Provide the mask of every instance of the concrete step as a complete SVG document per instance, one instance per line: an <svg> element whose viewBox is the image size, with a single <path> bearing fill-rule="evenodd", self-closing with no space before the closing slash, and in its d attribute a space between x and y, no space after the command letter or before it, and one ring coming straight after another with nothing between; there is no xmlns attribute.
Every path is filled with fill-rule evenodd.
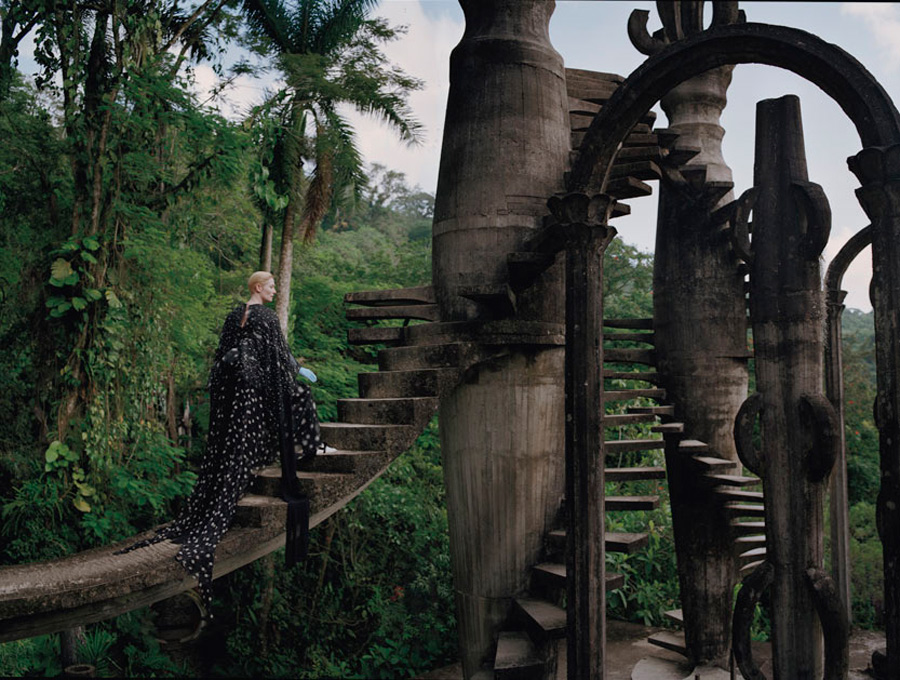
<svg viewBox="0 0 900 680"><path fill-rule="evenodd" d="M607 428L611 428L642 423L653 422L657 422L657 416L653 414L616 414L612 415L603 415L603 426Z"/></svg>
<svg viewBox="0 0 900 680"><path fill-rule="evenodd" d="M440 321L440 312L437 304L426 305L418 304L416 305L399 305L364 307L347 309L345 314L347 319L353 321L362 321L396 319L416 319L428 321Z"/></svg>
<svg viewBox="0 0 900 680"><path fill-rule="evenodd" d="M247 493L237 503L232 527L258 528L267 526L274 521L285 521L287 504L280 498L255 494Z"/></svg>
<svg viewBox="0 0 900 680"><path fill-rule="evenodd" d="M726 485L722 485L712 489L713 493L725 500L743 502L758 502L762 503L764 500L763 493L758 491L748 491L739 489Z"/></svg>
<svg viewBox="0 0 900 680"><path fill-rule="evenodd" d="M679 625L683 626L684 622L683 609L677 609L669 610L664 612L664 616L669 620Z"/></svg>
<svg viewBox="0 0 900 680"><path fill-rule="evenodd" d="M738 464L732 461L711 456L701 456L695 455L690 457L690 461L699 469L706 472L713 471L719 471L736 468Z"/></svg>
<svg viewBox="0 0 900 680"><path fill-rule="evenodd" d="M752 517L765 518L765 506L761 504L733 502L727 502L723 505L727 512L734 517Z"/></svg>
<svg viewBox="0 0 900 680"><path fill-rule="evenodd" d="M611 390L603 391L603 399L604 403L641 398L646 398L660 400L665 399L666 391L660 388L639 389Z"/></svg>
<svg viewBox="0 0 900 680"><path fill-rule="evenodd" d="M457 290L457 294L481 305L497 315L503 317L510 316L516 314L517 300L516 293L508 283L503 283L462 286Z"/></svg>
<svg viewBox="0 0 900 680"><path fill-rule="evenodd" d="M530 251L512 252L507 255L507 267L510 285L515 290L520 291L534 283L536 278L553 264L555 260L555 255L550 253Z"/></svg>
<svg viewBox="0 0 900 680"><path fill-rule="evenodd" d="M347 293L344 297L344 303L351 304L373 306L412 305L428 305L436 302L433 286L423 286L406 288L366 291Z"/></svg>
<svg viewBox="0 0 900 680"><path fill-rule="evenodd" d="M377 372L373 373L362 373L358 374L359 391L362 398L430 397L437 396L443 383L455 383L459 373L456 369L423 369L419 370Z"/></svg>
<svg viewBox="0 0 900 680"><path fill-rule="evenodd" d="M390 345L398 344L401 342L404 329L400 327L379 327L358 328L352 328L348 330L348 344L355 345L381 344Z"/></svg>
<svg viewBox="0 0 900 680"><path fill-rule="evenodd" d="M719 474L710 473L703 476L711 482L720 485L725 485L738 487L755 486L759 485L761 481L758 477L737 475Z"/></svg>
<svg viewBox="0 0 900 680"><path fill-rule="evenodd" d="M384 371L398 371L456 367L460 365L464 353L468 345L464 343L448 343L449 344L407 346L390 348L379 351L378 356L379 370Z"/></svg>
<svg viewBox="0 0 900 680"><path fill-rule="evenodd" d="M662 631L649 637L648 642L653 645L683 655L687 656L687 649L683 633L675 633L667 631Z"/></svg>
<svg viewBox="0 0 900 680"><path fill-rule="evenodd" d="M345 423L411 425L429 420L438 407L438 399L434 397L404 397L406 398L346 399L339 399L337 403L338 415L338 420Z"/></svg>
<svg viewBox="0 0 900 680"><path fill-rule="evenodd" d="M655 350L649 349L615 348L604 349L603 354L604 362L633 363L640 363L650 365L656 364L656 355Z"/></svg>
<svg viewBox="0 0 900 680"><path fill-rule="evenodd" d="M655 340L655 335L653 332L639 333L617 332L615 333L608 333L604 334L604 342L637 342L649 344L654 344Z"/></svg>
<svg viewBox="0 0 900 680"><path fill-rule="evenodd" d="M521 622L533 640L539 643L551 639L565 637L567 622L565 609L542 599L522 597L514 599L514 614Z"/></svg>
<svg viewBox="0 0 900 680"><path fill-rule="evenodd" d="M658 405L655 406L628 407L625 411L629 414L651 414L659 416L674 416L675 410L674 405Z"/></svg>
<svg viewBox="0 0 900 680"><path fill-rule="evenodd" d="M297 467L299 471L326 473L351 473L357 471L361 466L374 457L383 457L385 452L377 451L353 451L335 450L317 454L314 458L305 460L298 460Z"/></svg>
<svg viewBox="0 0 900 680"><path fill-rule="evenodd" d="M641 381L653 384L658 384L661 378L659 372L622 372L618 371L604 370L603 375L604 379L613 379L626 380Z"/></svg>
<svg viewBox="0 0 900 680"><path fill-rule="evenodd" d="M765 530L765 521L753 521L734 519L730 522L731 527L738 533L744 535L748 535L764 534Z"/></svg>
<svg viewBox="0 0 900 680"><path fill-rule="evenodd" d="M560 563L546 562L535 565L532 569L532 576L542 586L554 588L564 588L566 584L566 565ZM610 591L624 586L624 574L606 572L606 590Z"/></svg>
<svg viewBox="0 0 900 680"><path fill-rule="evenodd" d="M684 423L676 422L672 422L668 423L664 423L650 427L652 433L667 434L682 434L684 431Z"/></svg>
<svg viewBox="0 0 900 680"><path fill-rule="evenodd" d="M661 480L666 479L666 470L662 467L655 466L651 467L634 467L612 468L605 468L604 475L606 482L619 482L645 480Z"/></svg>
<svg viewBox="0 0 900 680"><path fill-rule="evenodd" d="M759 546L745 551L739 554L739 559L743 561L752 561L766 559L767 551L765 546Z"/></svg>
<svg viewBox="0 0 900 680"><path fill-rule="evenodd" d="M606 496L604 501L606 511L643 511L654 510L659 507L659 497L654 495L645 495L643 496Z"/></svg>
<svg viewBox="0 0 900 680"><path fill-rule="evenodd" d="M633 176L626 176L617 178L608 182L606 189L606 193L618 200L628 199L638 197L643 197L652 195L652 186ZM656 147L630 147L634 149L653 149Z"/></svg>
<svg viewBox="0 0 900 680"><path fill-rule="evenodd" d="M646 546L649 540L648 534L643 533L605 532L605 551L629 554L636 552ZM565 529L557 529L549 532L545 543L551 555L560 555L564 554L567 533Z"/></svg>
<svg viewBox="0 0 900 680"><path fill-rule="evenodd" d="M325 493L328 486L333 485L337 487L345 485L353 480L353 475L338 473L298 472L297 476L301 493L311 499ZM280 498L281 494L281 471L279 467L273 466L261 470L252 478L248 492L252 494Z"/></svg>
<svg viewBox="0 0 900 680"><path fill-rule="evenodd" d="M634 440L609 440L604 442L604 446L607 454L612 455L628 452L650 450L657 450L665 448L665 443L663 439L638 439Z"/></svg>
<svg viewBox="0 0 900 680"><path fill-rule="evenodd" d="M630 162L616 162L612 167L610 173L610 179L615 179L626 176L635 178L643 181L660 179L662 172L657 162L650 160Z"/></svg>
<svg viewBox="0 0 900 680"><path fill-rule="evenodd" d="M754 571L756 568L765 562L765 560L758 560L747 563L740 567L739 572L742 575L747 575Z"/></svg>
<svg viewBox="0 0 900 680"><path fill-rule="evenodd" d="M679 442L679 448L678 446L679 453L694 456L709 452L709 445L706 443L698 440L690 439L686 439Z"/></svg>
<svg viewBox="0 0 900 680"><path fill-rule="evenodd" d="M745 535L737 537L734 542L737 549L743 552L747 549L761 547L766 544L766 538L764 534L754 534L752 535Z"/></svg>
<svg viewBox="0 0 900 680"><path fill-rule="evenodd" d="M603 325L606 328L614 328L638 330L653 330L653 318L604 318Z"/></svg>
<svg viewBox="0 0 900 680"><path fill-rule="evenodd" d="M409 425L348 423L344 422L320 423L322 439L327 445L340 450L372 451L389 450L395 450L399 448L407 448L415 439L419 433L417 429Z"/></svg>
<svg viewBox="0 0 900 680"><path fill-rule="evenodd" d="M530 637L525 632L517 631L501 631L498 638L494 664L494 679L499 680L542 680L544 665Z"/></svg>

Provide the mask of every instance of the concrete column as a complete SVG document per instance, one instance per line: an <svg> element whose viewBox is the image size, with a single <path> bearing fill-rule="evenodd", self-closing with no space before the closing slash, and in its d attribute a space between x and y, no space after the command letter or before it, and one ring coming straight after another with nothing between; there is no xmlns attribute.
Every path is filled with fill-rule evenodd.
<svg viewBox="0 0 900 680"><path fill-rule="evenodd" d="M449 93L433 226L433 280L443 322L488 319L491 311L457 295L461 287L505 285L507 254L519 250L524 239L540 226L548 198L563 189L569 142L563 61L549 43L549 21L556 3L546 0L460 0L466 17L466 32L451 56ZM472 369L465 383L442 401L439 414L461 649L465 677L471 677L493 650L496 631L507 615L512 597L527 589L529 568L539 557L543 535L549 529L563 493L564 423L564 349L518 348L504 358ZM545 278L529 296L534 302L518 308L517 319L562 322L562 285L558 273Z"/></svg>
<svg viewBox="0 0 900 680"><path fill-rule="evenodd" d="M723 227L710 222L710 213L733 199L729 186L733 177L720 149L724 131L719 123L733 67L725 65L680 84L660 101L669 121L669 128L680 134L675 147L701 149L681 170L686 182L671 177L661 182L654 271L654 318L658 369L663 376L668 399L676 405L676 419L685 422L685 436L709 443L716 455L737 461L732 432L734 418L747 394L746 332L747 326L743 278ZM667 461L688 656L698 664L726 659L730 647L731 605L736 568L731 530L720 503L683 458L676 456Z"/></svg>

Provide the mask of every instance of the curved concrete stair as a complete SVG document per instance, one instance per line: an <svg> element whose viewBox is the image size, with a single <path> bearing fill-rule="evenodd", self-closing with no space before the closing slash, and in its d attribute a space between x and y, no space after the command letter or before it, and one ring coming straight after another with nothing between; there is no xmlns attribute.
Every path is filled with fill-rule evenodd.
<svg viewBox="0 0 900 680"><path fill-rule="evenodd" d="M418 429L411 425L401 424L371 424L357 423L332 422L320 424L322 440L329 446L337 449L350 450L372 451L396 448L407 448L412 445L419 433Z"/></svg>
<svg viewBox="0 0 900 680"><path fill-rule="evenodd" d="M614 342L636 342L650 344L655 344L655 334L652 332L640 333L620 332L604 334L604 341Z"/></svg>
<svg viewBox="0 0 900 680"><path fill-rule="evenodd" d="M529 636L525 632L517 631L501 631L498 639L493 670L493 679L498 680L542 680L544 664Z"/></svg>
<svg viewBox="0 0 900 680"><path fill-rule="evenodd" d="M685 656L687 655L687 649L683 633L678 633L667 631L661 631L648 637L648 642L653 645Z"/></svg>
<svg viewBox="0 0 900 680"><path fill-rule="evenodd" d="M437 321L441 318L437 304L419 304L417 305L400 305L363 307L346 310L346 316L347 320L363 321L393 319L413 319L429 321Z"/></svg>
<svg viewBox="0 0 900 680"><path fill-rule="evenodd" d="M358 305L373 306L418 305L429 305L434 304L436 300L433 286L426 286L353 292L345 294L344 299L345 303Z"/></svg>
<svg viewBox="0 0 900 680"><path fill-rule="evenodd" d="M649 349L621 348L604 348L603 354L605 362L626 363L639 363L649 365L655 365L656 361L656 355L655 350Z"/></svg>
<svg viewBox="0 0 900 680"><path fill-rule="evenodd" d="M365 328L353 328L348 330L348 342L352 345L384 344L389 345L397 344L402 341L405 328L398 327L367 327Z"/></svg>
<svg viewBox="0 0 900 680"><path fill-rule="evenodd" d="M566 565L561 563L546 562L535 565L532 569L532 579L540 586L552 588L565 588L567 575ZM612 573L607 572L605 584L607 591L614 590L624 585L624 574Z"/></svg>
<svg viewBox="0 0 900 680"><path fill-rule="evenodd" d="M703 478L714 484L740 487L757 486L761 483L761 479L753 476L733 475L724 474L706 473Z"/></svg>
<svg viewBox="0 0 900 680"><path fill-rule="evenodd" d="M606 511L648 511L657 509L659 506L659 497L654 495L646 495L636 496L605 496L605 507Z"/></svg>
<svg viewBox="0 0 900 680"><path fill-rule="evenodd" d="M604 403L612 401L620 401L638 398L660 399L665 399L666 393L664 389L656 388L639 389L611 390L606 390L603 394Z"/></svg>
<svg viewBox="0 0 900 680"><path fill-rule="evenodd" d="M660 380L660 374L656 372L627 372L604 370L603 377L607 379L629 380L647 382L653 384L658 384Z"/></svg>
<svg viewBox="0 0 900 680"><path fill-rule="evenodd" d="M645 547L649 541L649 536L645 533L605 532L604 539L606 551L628 554L634 553ZM548 533L545 543L548 555L558 557L564 554L567 534L564 529L557 529Z"/></svg>
<svg viewBox="0 0 900 680"><path fill-rule="evenodd" d="M456 384L460 373L457 369L443 368L427 369L364 373L358 374L359 391L362 398L434 397L438 395L442 390Z"/></svg>

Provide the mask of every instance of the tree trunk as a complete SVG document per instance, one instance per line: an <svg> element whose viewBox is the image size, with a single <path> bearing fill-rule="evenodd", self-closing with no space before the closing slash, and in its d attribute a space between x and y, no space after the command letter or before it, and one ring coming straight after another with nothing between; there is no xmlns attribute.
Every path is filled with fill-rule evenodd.
<svg viewBox="0 0 900 680"><path fill-rule="evenodd" d="M259 266L259 271L271 271L272 263L272 251L273 229L271 224L265 221L262 228L262 237L260 249Z"/></svg>
<svg viewBox="0 0 900 680"><path fill-rule="evenodd" d="M278 291L275 302L275 308L282 331L287 338L288 328L288 313L290 305L290 290L292 274L293 252L294 241L293 236L296 211L296 203L292 200L287 208L284 220L277 278Z"/></svg>

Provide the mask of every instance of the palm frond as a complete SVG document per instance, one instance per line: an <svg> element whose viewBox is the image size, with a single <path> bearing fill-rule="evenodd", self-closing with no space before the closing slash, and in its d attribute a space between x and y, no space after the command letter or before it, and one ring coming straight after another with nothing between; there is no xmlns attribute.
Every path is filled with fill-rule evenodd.
<svg viewBox="0 0 900 680"><path fill-rule="evenodd" d="M280 53L293 52L291 29L292 22L284 4L279 0L241 0L247 20L248 27L252 33L266 38L271 42L273 50Z"/></svg>

